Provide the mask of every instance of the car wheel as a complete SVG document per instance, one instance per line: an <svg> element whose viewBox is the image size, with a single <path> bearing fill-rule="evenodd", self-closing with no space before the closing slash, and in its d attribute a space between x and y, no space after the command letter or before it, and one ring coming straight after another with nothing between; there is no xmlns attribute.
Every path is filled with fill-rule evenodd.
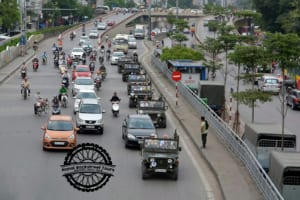
<svg viewBox="0 0 300 200"><path fill-rule="evenodd" d="M103 127L99 130L99 134L102 135L103 135L104 131L104 127Z"/></svg>
<svg viewBox="0 0 300 200"><path fill-rule="evenodd" d="M174 172L171 177L173 179L171 180L177 181L178 179L178 172Z"/></svg>
<svg viewBox="0 0 300 200"><path fill-rule="evenodd" d="M295 106L293 102L291 104L291 109L294 110L295 110Z"/></svg>
<svg viewBox="0 0 300 200"><path fill-rule="evenodd" d="M143 163L142 166L142 180L145 180L149 178L149 174L147 174L146 169Z"/></svg>

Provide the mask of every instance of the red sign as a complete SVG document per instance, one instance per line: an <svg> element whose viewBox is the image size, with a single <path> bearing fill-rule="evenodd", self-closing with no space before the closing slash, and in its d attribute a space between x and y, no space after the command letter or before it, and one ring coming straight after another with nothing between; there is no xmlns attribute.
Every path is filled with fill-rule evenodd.
<svg viewBox="0 0 300 200"><path fill-rule="evenodd" d="M176 81L177 82L181 80L182 76L182 75L180 71L175 71L173 72L172 73L172 80Z"/></svg>

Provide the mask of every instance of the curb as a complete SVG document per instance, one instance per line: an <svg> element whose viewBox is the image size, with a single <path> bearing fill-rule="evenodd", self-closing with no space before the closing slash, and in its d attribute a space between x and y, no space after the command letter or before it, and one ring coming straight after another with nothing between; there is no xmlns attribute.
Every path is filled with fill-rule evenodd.
<svg viewBox="0 0 300 200"><path fill-rule="evenodd" d="M197 147L198 151L201 155L208 165L208 166L213 173L221 190L221 194L223 199L227 199L226 198L221 182L217 172L210 161L202 151L199 146L194 139L192 135L188 129L185 125L180 119L175 110L173 107L173 106L169 106L171 109L172 113L176 118L179 122L181 126L187 134L188 136L196 147ZM161 90L155 81L153 81L153 82L157 89L160 94L163 94ZM144 41L145 46L147 47L148 51L152 50L152 49L147 42ZM152 75L148 73L149 77L150 75L151 80L153 80ZM167 98L166 100L169 105L171 105L171 104ZM143 57L143 58L150 55L149 54L145 54ZM143 65L145 65L144 61L143 63L142 61Z"/></svg>

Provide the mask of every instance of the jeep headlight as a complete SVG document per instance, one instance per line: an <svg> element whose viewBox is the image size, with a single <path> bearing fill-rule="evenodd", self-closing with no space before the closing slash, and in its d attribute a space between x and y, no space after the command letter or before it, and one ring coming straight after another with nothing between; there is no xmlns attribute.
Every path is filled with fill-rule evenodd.
<svg viewBox="0 0 300 200"><path fill-rule="evenodd" d="M150 158L150 162L155 162L155 159L154 158Z"/></svg>
<svg viewBox="0 0 300 200"><path fill-rule="evenodd" d="M69 136L69 139L73 140L75 137L75 135L73 134Z"/></svg>
<svg viewBox="0 0 300 200"><path fill-rule="evenodd" d="M134 96L134 95L133 91L131 94L130 92L130 96Z"/></svg>
<svg viewBox="0 0 300 200"><path fill-rule="evenodd" d="M161 117L161 114L159 113L158 112L157 117Z"/></svg>
<svg viewBox="0 0 300 200"><path fill-rule="evenodd" d="M134 135L130 134L128 134L127 137L129 139L135 140L136 139Z"/></svg>
<svg viewBox="0 0 300 200"><path fill-rule="evenodd" d="M45 132L44 138L47 139L51 139L51 137L46 133Z"/></svg>
<svg viewBox="0 0 300 200"><path fill-rule="evenodd" d="M143 114L143 110L139 110L138 112L139 114Z"/></svg>
<svg viewBox="0 0 300 200"><path fill-rule="evenodd" d="M84 123L84 120L80 118L78 118L78 123Z"/></svg>
<svg viewBox="0 0 300 200"><path fill-rule="evenodd" d="M171 159L169 159L167 160L170 165L173 161L172 159Z"/></svg>
<svg viewBox="0 0 300 200"><path fill-rule="evenodd" d="M103 118L102 118L98 120L96 120L96 124L103 124Z"/></svg>

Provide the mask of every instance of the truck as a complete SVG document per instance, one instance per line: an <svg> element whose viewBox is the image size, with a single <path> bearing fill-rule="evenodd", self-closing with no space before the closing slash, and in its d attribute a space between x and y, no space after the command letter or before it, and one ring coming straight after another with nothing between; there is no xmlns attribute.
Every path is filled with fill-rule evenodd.
<svg viewBox="0 0 300 200"><path fill-rule="evenodd" d="M221 109L224 103L224 83L220 81L213 81L201 80L200 79L198 88L196 91L194 90L198 95L201 98L205 101L206 101L207 105L212 109L218 114L220 114L221 113Z"/></svg>
<svg viewBox="0 0 300 200"><path fill-rule="evenodd" d="M137 24L135 27L134 32L134 37L137 39L144 39L145 37L145 29L144 25Z"/></svg>

